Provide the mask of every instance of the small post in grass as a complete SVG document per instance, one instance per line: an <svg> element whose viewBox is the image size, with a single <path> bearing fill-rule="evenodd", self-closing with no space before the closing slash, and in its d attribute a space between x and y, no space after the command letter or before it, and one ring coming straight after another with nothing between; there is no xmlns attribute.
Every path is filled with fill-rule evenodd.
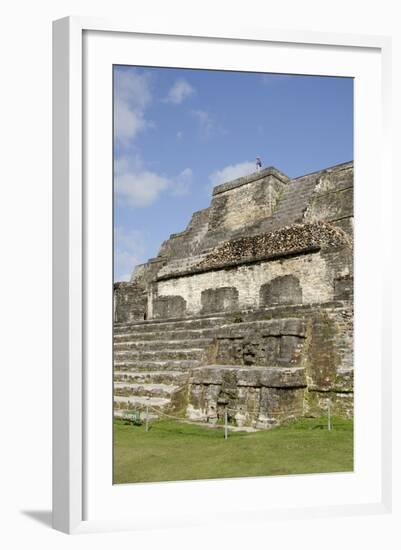
<svg viewBox="0 0 401 550"><path fill-rule="evenodd" d="M224 416L224 438L227 439L228 437L228 420L227 407L225 407Z"/></svg>
<svg viewBox="0 0 401 550"><path fill-rule="evenodd" d="M145 426L145 432L148 432L148 423L149 409L149 405L147 401L146 405L146 409Z"/></svg>
<svg viewBox="0 0 401 550"><path fill-rule="evenodd" d="M328 401L328 429L330 432L331 428L331 400L329 396Z"/></svg>

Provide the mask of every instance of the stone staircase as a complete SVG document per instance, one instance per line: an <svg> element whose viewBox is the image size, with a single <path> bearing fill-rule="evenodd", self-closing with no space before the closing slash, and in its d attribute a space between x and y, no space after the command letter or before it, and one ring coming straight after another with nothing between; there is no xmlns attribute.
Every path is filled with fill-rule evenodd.
<svg viewBox="0 0 401 550"><path fill-rule="evenodd" d="M136 409L144 411L147 405L151 413L158 415L156 411L179 411L183 391L187 384L190 371L201 364L206 348L211 344L215 330L222 324L222 315L201 318L180 320L144 321L127 324L115 323L114 332L114 416L122 416L124 410Z"/></svg>
<svg viewBox="0 0 401 550"><path fill-rule="evenodd" d="M114 415L122 418L127 410L139 411L143 420L147 416L150 420L165 415L212 423L220 422L227 406L231 421L238 426L251 426L265 429L305 414L321 415L329 396L332 400L333 411L337 414L348 416L352 415L352 395L353 377L352 358L349 354L352 314L345 303L329 302L324 309L323 304L272 307L253 311L242 311L240 318L227 313L194 318L142 321L127 324L115 323L114 332Z"/></svg>
<svg viewBox="0 0 401 550"><path fill-rule="evenodd" d="M261 229L266 232L275 230L279 228L297 223L302 223L304 213L309 203L316 186L315 179L304 178L288 184L284 192L282 197L278 203L277 208L273 215L262 222Z"/></svg>

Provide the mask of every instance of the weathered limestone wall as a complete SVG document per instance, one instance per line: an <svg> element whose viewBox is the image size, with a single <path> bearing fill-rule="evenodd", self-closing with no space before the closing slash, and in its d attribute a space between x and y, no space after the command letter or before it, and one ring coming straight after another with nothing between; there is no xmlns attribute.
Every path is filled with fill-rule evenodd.
<svg viewBox="0 0 401 550"><path fill-rule="evenodd" d="M127 323L138 320L145 320L147 309L147 293L143 288L134 283L122 282L114 283L114 321L120 323Z"/></svg>
<svg viewBox="0 0 401 550"><path fill-rule="evenodd" d="M232 231L252 224L259 220L270 217L273 213L289 179L277 171L268 168L263 174L254 174L250 177L220 185L214 189L209 218L209 230L223 229L227 234Z"/></svg>
<svg viewBox="0 0 401 550"><path fill-rule="evenodd" d="M279 260L271 261L196 274L192 276L188 276L159 281L154 284L156 299L180 296L185 302L185 314L191 316L212 312L212 302L205 308L208 293L211 294L214 288L215 311L231 311L255 309L267 305L268 291L267 285L280 278L283 284L283 277L292 277L294 290L287 294L287 300L295 299L295 303L308 304L333 300L334 296L333 275L332 270L321 254L316 253ZM224 300L219 298L223 292L228 298ZM230 299L228 297L228 289L231 289ZM271 295L275 290L271 288Z"/></svg>
<svg viewBox="0 0 401 550"><path fill-rule="evenodd" d="M216 336L217 344L216 344L214 361L218 364L244 365L276 367L282 366L287 367L300 366L303 348L305 342L307 322L303 319L291 318L289 319L281 319L247 322L241 322L221 327Z"/></svg>
<svg viewBox="0 0 401 550"><path fill-rule="evenodd" d="M222 419L227 406L229 420L238 425L250 425L262 428L271 427L280 422L303 414L304 392L307 384L305 370L302 360L306 337L306 321L298 319L281 319L238 323L224 326L218 331L208 359L212 359L213 364L193 370L190 380L187 413L190 418L196 419L206 415L210 422L217 422Z"/></svg>
<svg viewBox="0 0 401 550"><path fill-rule="evenodd" d="M340 416L351 417L353 412L353 309L350 305L339 308L327 309L323 311L316 311L311 318L309 329L309 343L306 364L308 390L305 394L304 415L310 415L322 414L327 408L327 399L331 399L332 413Z"/></svg>
<svg viewBox="0 0 401 550"><path fill-rule="evenodd" d="M306 384L305 379L304 369L300 368L239 367L228 366L209 366L209 367L194 369L191 377L189 389L189 403L187 407L187 414L190 419L195 420L207 417L210 423L223 422L226 407L228 415L228 421L238 426L253 426L259 428L270 428L283 421L298 417L303 415L304 389Z"/></svg>
<svg viewBox="0 0 401 550"><path fill-rule="evenodd" d="M200 246L207 232L210 210L210 208L208 208L194 213L186 229L182 232L170 235L170 238L162 243L158 257L168 260L172 258L182 258L189 257L197 253L198 253Z"/></svg>
<svg viewBox="0 0 401 550"><path fill-rule="evenodd" d="M352 319L352 307L334 303L323 308L316 306L293 306L287 310L281 307L266 309L264 314L273 318L266 320L252 319L252 315L244 319L238 318L238 323L222 326L216 333L215 340L206 355L207 366L195 368L190 376L188 397L187 414L191 419L208 418L210 423L222 421L225 408L229 410L229 420L237 425L249 425L262 428L267 428L298 416L318 416L325 413L330 398L332 414L351 417L353 413ZM282 318L288 313L292 314L291 318Z"/></svg>
<svg viewBox="0 0 401 550"><path fill-rule="evenodd" d="M320 221L324 221L339 227L351 235L353 234L353 164L348 164L336 170L332 169L322 171L316 178L317 182L307 208L304 214L304 220L309 222ZM299 184L302 178L295 182Z"/></svg>

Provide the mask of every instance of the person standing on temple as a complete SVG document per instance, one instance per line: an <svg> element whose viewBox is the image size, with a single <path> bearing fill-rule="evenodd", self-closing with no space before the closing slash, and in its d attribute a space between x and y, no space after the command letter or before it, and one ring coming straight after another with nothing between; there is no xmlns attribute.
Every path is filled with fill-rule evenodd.
<svg viewBox="0 0 401 550"><path fill-rule="evenodd" d="M259 172L262 166L262 162L259 156L257 156L256 159L256 171L258 171Z"/></svg>

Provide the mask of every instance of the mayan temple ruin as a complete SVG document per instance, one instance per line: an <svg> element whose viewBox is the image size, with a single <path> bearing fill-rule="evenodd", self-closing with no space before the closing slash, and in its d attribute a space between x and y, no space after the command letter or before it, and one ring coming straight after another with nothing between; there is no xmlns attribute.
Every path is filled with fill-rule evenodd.
<svg viewBox="0 0 401 550"><path fill-rule="evenodd" d="M231 425L270 428L292 418L325 414L329 398L332 414L347 417L353 416L353 163L349 162L293 179L272 167L214 187L210 207L194 213L187 228L164 241L157 257L135 268L130 282L114 283L114 410L117 417L123 410L141 408L147 403L155 414L159 411L179 417L213 423L221 422L226 409Z"/></svg>

